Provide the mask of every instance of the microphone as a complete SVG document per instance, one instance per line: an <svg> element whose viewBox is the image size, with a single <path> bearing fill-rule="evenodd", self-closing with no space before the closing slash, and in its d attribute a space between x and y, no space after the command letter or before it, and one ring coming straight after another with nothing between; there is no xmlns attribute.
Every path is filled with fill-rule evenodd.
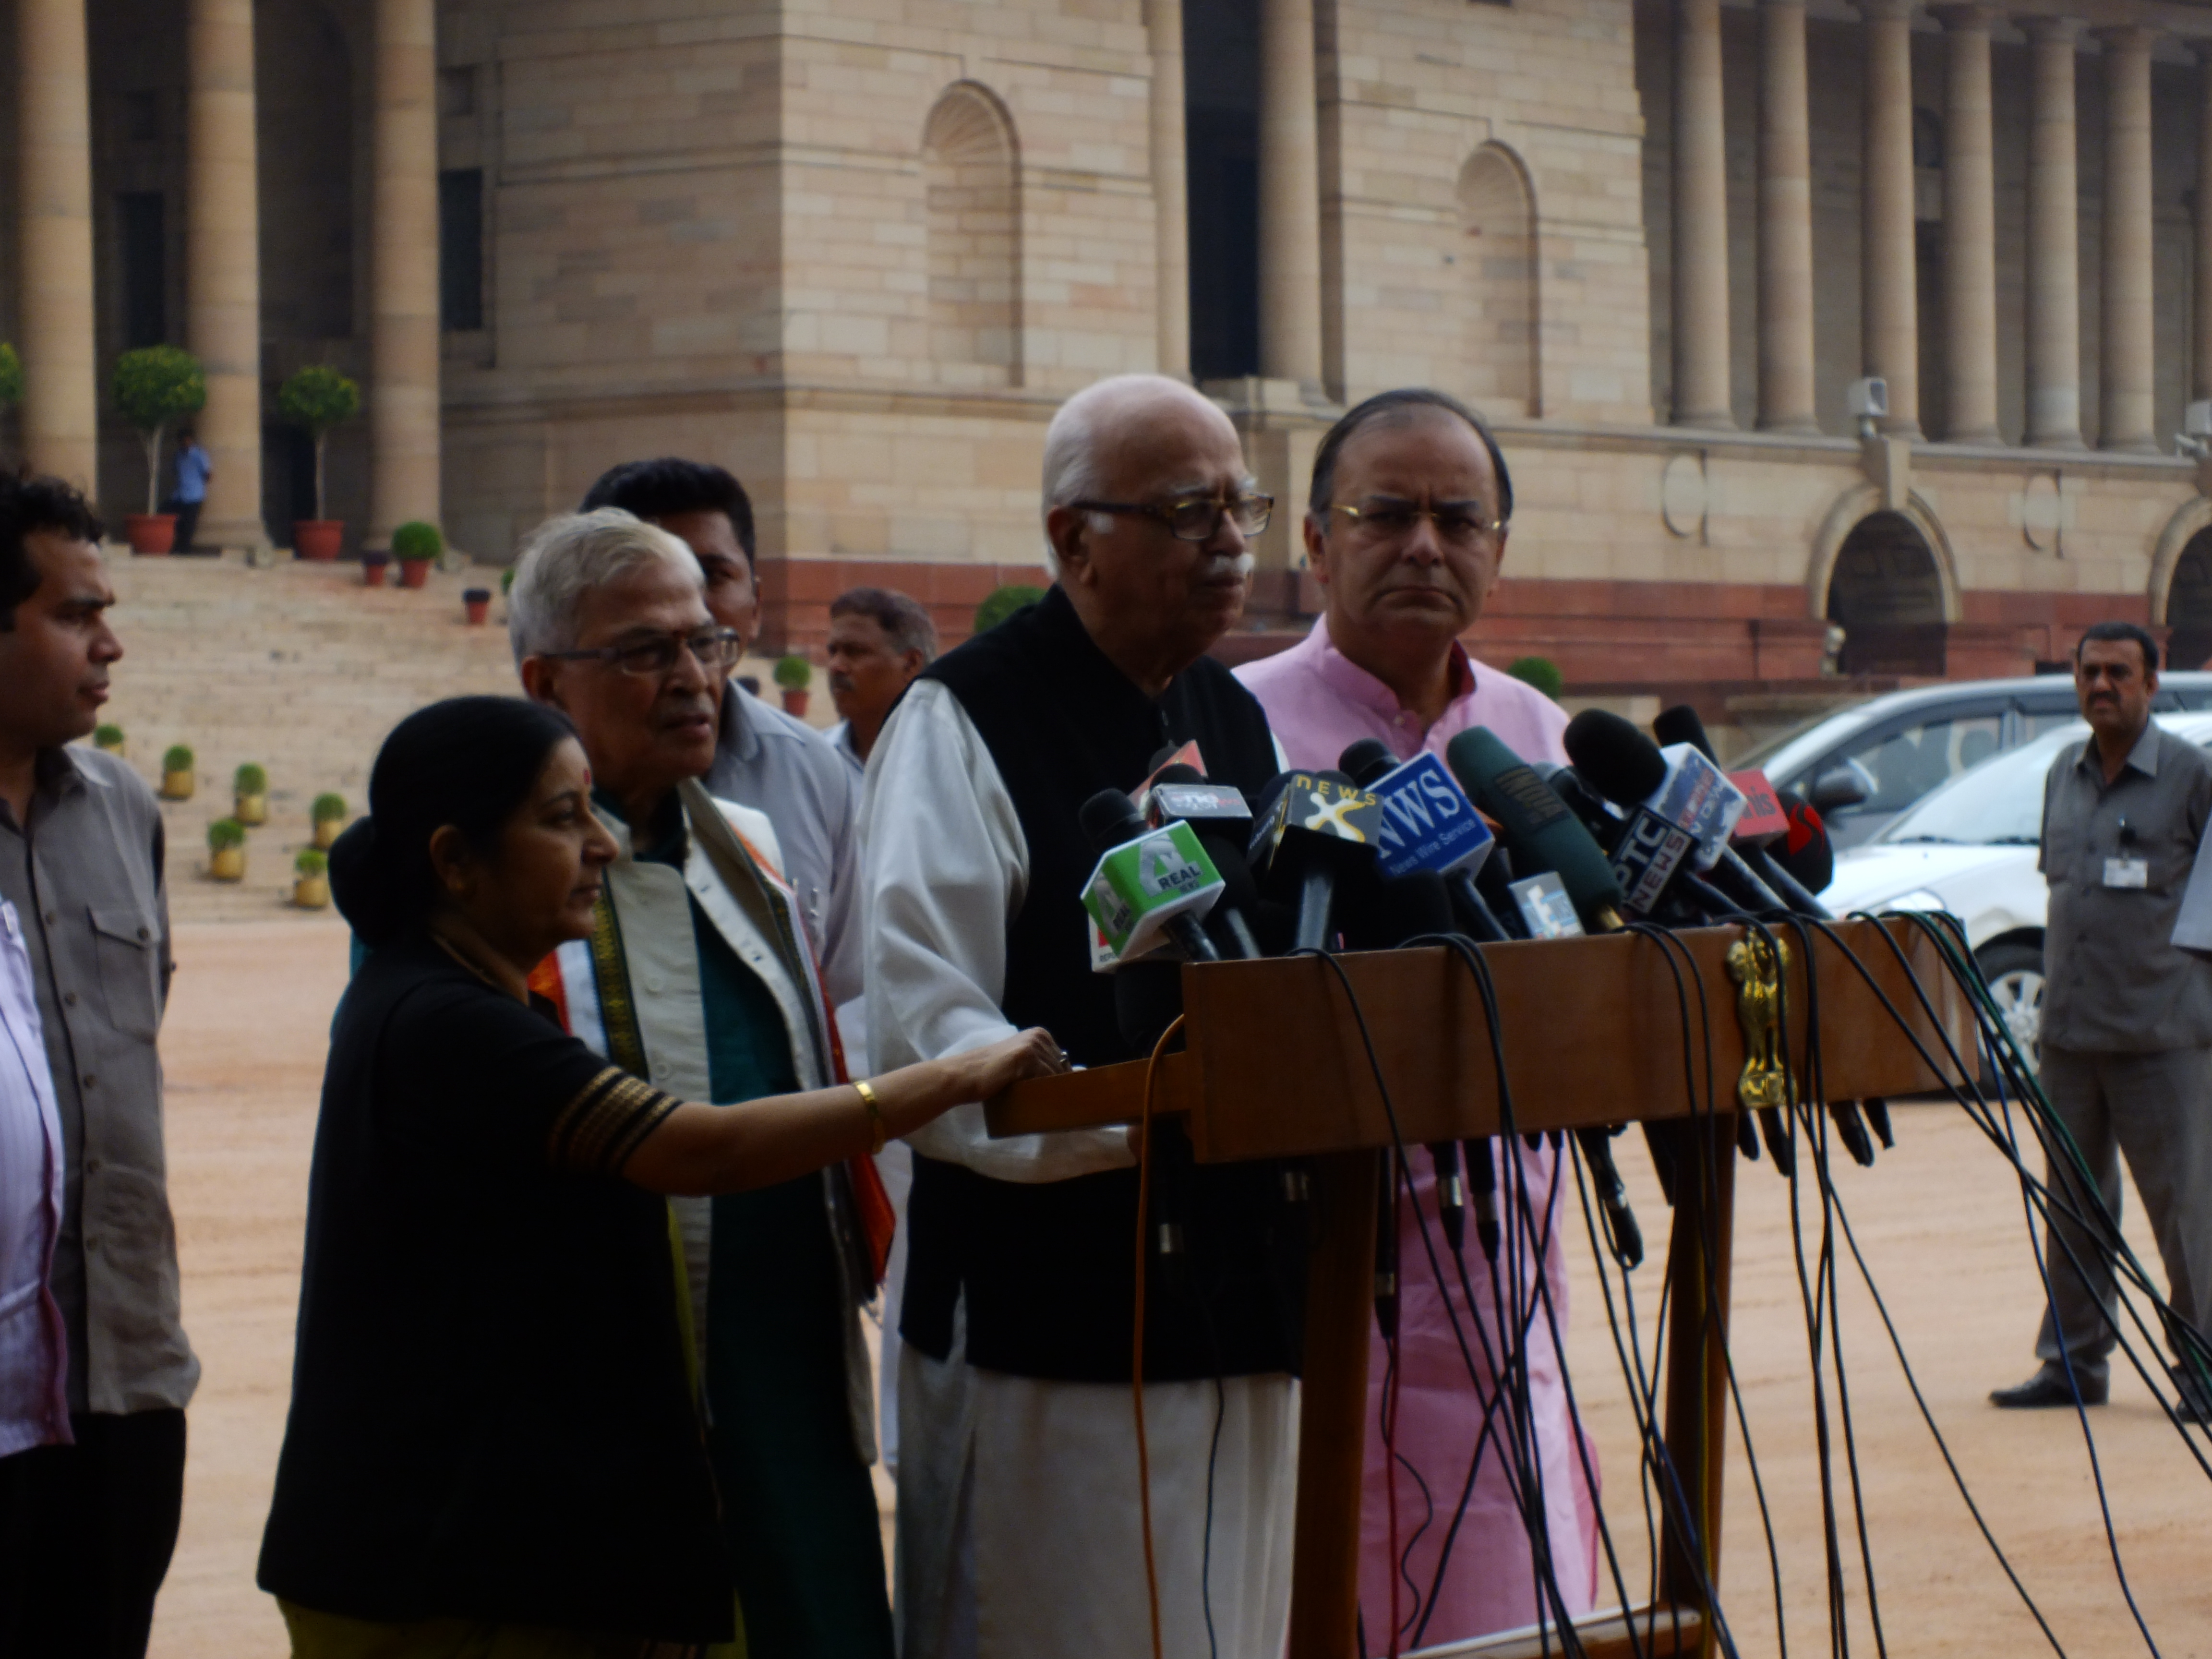
<svg viewBox="0 0 2212 1659"><path fill-rule="evenodd" d="M1747 802L1718 768L1686 743L1662 751L1632 722L1606 709L1589 708L1573 717L1564 740L1577 771L1600 794L1627 809L1641 806L1689 832L1698 843L1697 870L1708 872L1732 902L1753 911L1781 911L1788 907L1729 847L1728 841Z"/></svg>
<svg viewBox="0 0 2212 1659"><path fill-rule="evenodd" d="M1481 942L1498 944L1510 937L1474 883L1496 845L1496 839L1445 766L1426 752L1401 764L1383 744L1370 738L1348 745L1340 758L1340 768L1382 803L1382 823L1377 836L1377 865L1385 876L1400 876L1420 868L1442 874L1453 908L1467 933Z"/></svg>
<svg viewBox="0 0 2212 1659"><path fill-rule="evenodd" d="M1446 747L1447 763L1466 791L1502 828L1520 866L1547 867L1559 878L1584 925L1594 932L1619 932L1626 927L1619 913L1623 898L1612 867L1573 812L1541 779L1487 728L1477 726L1457 734ZM1643 1241L1612 1155L1607 1131L1593 1127L1574 1132L1606 1216L1616 1258L1631 1269L1644 1259Z"/></svg>
<svg viewBox="0 0 2212 1659"><path fill-rule="evenodd" d="M1223 879L1206 858L1189 825L1180 823L1150 830L1128 796L1109 787L1087 799L1079 810L1079 822L1102 855L1085 886L1083 901L1100 938L1094 941L1093 969L1106 971L1151 951L1164 939L1172 942L1191 961L1211 962L1220 958L1199 922L1224 891Z"/></svg>
<svg viewBox="0 0 2212 1659"><path fill-rule="evenodd" d="M1768 848L1790 836L1790 820L1773 787L1763 771L1755 769L1727 775L1747 797L1747 811L1735 826L1732 843L1748 866L1796 913L1824 920L1833 919L1812 894L1769 854ZM1685 703L1662 712L1654 721L1654 732L1662 744L1687 744L1706 759L1717 758L1696 709Z"/></svg>
<svg viewBox="0 0 2212 1659"><path fill-rule="evenodd" d="M1641 805L1623 817L1595 793L1574 769L1537 763L1533 768L1555 791L1608 856L1623 891L1625 908L1632 915L1653 919L1665 925L1697 926L1741 918L1743 909L1695 873L1696 838Z"/></svg>
<svg viewBox="0 0 2212 1659"><path fill-rule="evenodd" d="M1789 822L1788 838L1769 852L1771 860L1798 882L1805 890L1817 895L1833 882L1834 851L1820 813L1796 790L1782 790L1778 795Z"/></svg>
<svg viewBox="0 0 2212 1659"><path fill-rule="evenodd" d="M1751 780L1745 794L1759 810L1755 821L1749 811L1737 826L1737 840L1747 865L1784 899L1792 913L1819 920L1832 920L1832 915L1796 878L1765 850L1775 840L1787 840L1791 833L1791 821L1763 771L1732 775L1732 780ZM1694 707L1684 704L1662 711L1654 722L1654 731L1662 742L1686 743L1708 759L1713 757L1711 744ZM1832 1103L1831 1115L1855 1162L1870 1168L1875 1158L1856 1103L1845 1102ZM1893 1147L1894 1141L1886 1103L1875 1099L1864 1103L1865 1116L1887 1147ZM1832 874L1832 850L1827 855Z"/></svg>
<svg viewBox="0 0 2212 1659"><path fill-rule="evenodd" d="M1179 821L1188 824L1225 885L1210 916L1228 936L1231 955L1249 959L1264 956L1250 922L1259 896L1243 849L1249 834L1251 811L1241 792L1232 786L1211 783L1192 766L1172 763L1156 769L1149 795L1146 819L1156 828Z"/></svg>
<svg viewBox="0 0 2212 1659"><path fill-rule="evenodd" d="M1297 913L1292 950L1316 950L1327 947L1336 883L1340 875L1371 864L1382 814L1379 803L1341 773L1299 771L1285 775L1279 790L1272 784L1273 805L1255 823L1248 860L1262 893L1295 901Z"/></svg>

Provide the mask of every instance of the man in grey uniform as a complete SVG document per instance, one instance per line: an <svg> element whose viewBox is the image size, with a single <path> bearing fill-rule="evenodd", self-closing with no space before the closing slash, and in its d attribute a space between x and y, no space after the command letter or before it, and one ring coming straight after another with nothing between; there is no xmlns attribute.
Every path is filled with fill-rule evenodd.
<svg viewBox="0 0 2212 1659"><path fill-rule="evenodd" d="M777 833L786 871L822 962L833 1005L855 1003L861 994L861 957L854 902L860 779L836 750L813 728L725 682L714 764L704 781L710 793L766 813ZM736 477L721 467L675 457L617 465L600 477L584 497L581 511L614 506L668 531L690 547L707 579L706 605L717 623L740 635L739 656L750 647L759 625L756 535L750 501ZM848 1030L848 1050L858 1051L861 1042Z"/></svg>
<svg viewBox="0 0 2212 1659"><path fill-rule="evenodd" d="M2212 1330L2212 967L2171 944L2184 892L2212 810L2212 763L2197 745L2162 732L2149 719L2158 682L2159 647L2141 627L2108 621L2089 628L2075 650L2076 691L2092 736L2059 753L2046 782L2039 866L2050 886L2041 1039L2041 1080L2056 1114L2072 1138L2115 1224L2121 1211L2120 1156L2124 1152L2157 1238L2175 1314L2199 1332ZM2079 1174L2051 1161L2054 1221L2045 1246L2051 1297L2036 1347L2042 1364L2027 1382L1991 1394L1992 1404L2014 1408L2099 1404L2107 1399L2116 1302L2110 1250L2094 1231L2056 1214L2061 1202L2090 1213ZM2185 1419L2206 1421L2208 1400L2179 1364L2173 1368ZM2167 1330L2179 1358L2184 1340Z"/></svg>

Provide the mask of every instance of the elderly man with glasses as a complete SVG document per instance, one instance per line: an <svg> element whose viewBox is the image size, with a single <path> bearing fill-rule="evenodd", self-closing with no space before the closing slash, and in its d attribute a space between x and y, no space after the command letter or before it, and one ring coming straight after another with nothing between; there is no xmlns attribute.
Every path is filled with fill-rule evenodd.
<svg viewBox="0 0 2212 1659"><path fill-rule="evenodd" d="M617 508L550 520L525 547L510 599L510 635L526 692L573 720L592 768L595 805L614 830L621 851L607 872L591 939L564 946L535 980L573 1030L628 1070L682 1097L726 1105L836 1081L842 1071L819 975L766 816L710 795L700 781L714 766L723 683L739 638L708 612L701 565L680 539ZM748 1652L800 1659L890 1659L893 1648L878 1519L867 1466L874 1458L870 1367L857 1311L875 1292L890 1214L870 1161L746 1194L672 1201L705 1428L720 1496Z"/></svg>
<svg viewBox="0 0 2212 1659"><path fill-rule="evenodd" d="M1401 1338L1394 1370L1376 1336L1370 1361L1360 1595L1371 1649L1443 1644L1589 1609L1595 1595L1595 1455L1569 1410L1558 1346L1566 1333L1565 1269L1559 1239L1574 1202L1571 1182L1555 1183L1556 1157L1509 1141L1521 1176L1499 1181L1505 1240L1495 1261L1471 1240L1468 1261L1481 1380L1472 1389L1453 1336L1449 1291L1426 1274L1421 1215L1436 1237L1435 1181L1424 1154L1413 1154L1419 1204L1401 1208ZM1382 393L1348 410L1317 448L1303 538L1325 608L1304 641L1239 671L1295 767L1328 767L1356 739L1377 738L1402 759L1443 750L1460 731L1483 725L1527 760L1562 763L1565 714L1535 689L1473 658L1460 641L1476 625L1499 579L1514 498L1504 457L1480 417L1444 393L1407 388ZM1524 1514L1540 1514L1560 1606L1538 1584ZM1379 1425L1393 1412L1401 1560L1393 1557L1388 1458ZM1531 1410L1492 1402L1525 1364ZM1533 1310L1524 1328L1500 1329L1498 1308ZM1464 1523L1449 1520L1463 1488L1469 1492ZM1401 1627L1395 1639L1383 1629L1395 1606Z"/></svg>
<svg viewBox="0 0 2212 1659"><path fill-rule="evenodd" d="M1079 1064L1136 1058L1116 1019L1113 977L1092 972L1081 894L1097 857L1078 814L1095 792L1136 788L1164 745L1195 741L1212 777L1256 793L1278 769L1277 751L1261 708L1206 652L1240 615L1251 568L1245 539L1265 526L1272 503L1254 489L1235 430L1218 408L1185 386L1150 375L1093 385L1061 406L1045 436L1043 524L1056 581L1042 600L925 668L889 719L872 761L862 817L867 1023L872 1062L962 1052L1025 1024L1044 1024ZM1076 1659L1151 1650L1146 1561L1130 1407L1138 1178L1126 1129L990 1139L979 1103L916 1135L900 1371L899 1618L904 1659ZM1151 1501L1166 1652L1279 1659L1287 1618L1304 1221L1274 1170L1226 1166L1183 1170L1188 1271L1147 1270L1144 1341Z"/></svg>

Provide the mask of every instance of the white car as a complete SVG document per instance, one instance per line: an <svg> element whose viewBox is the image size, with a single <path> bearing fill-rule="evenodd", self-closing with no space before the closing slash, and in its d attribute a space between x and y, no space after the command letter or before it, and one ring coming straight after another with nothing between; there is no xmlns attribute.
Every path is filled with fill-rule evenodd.
<svg viewBox="0 0 2212 1659"><path fill-rule="evenodd" d="M2044 989L2043 947L2048 896L2045 879L2037 867L2045 781L2058 750L2087 736L2088 727L2078 720L1988 759L1938 787L1889 823L1873 841L1837 854L1833 880L1818 896L1835 914L1898 908L1947 911L1961 918L1971 945L2022 1050L2033 1055ZM2159 715L2160 729L2203 746L2212 747L2212 712Z"/></svg>

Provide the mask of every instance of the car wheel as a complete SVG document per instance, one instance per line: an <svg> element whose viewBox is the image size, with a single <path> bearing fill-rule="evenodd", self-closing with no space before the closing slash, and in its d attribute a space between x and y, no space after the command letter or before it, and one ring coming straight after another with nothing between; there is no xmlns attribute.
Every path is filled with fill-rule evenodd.
<svg viewBox="0 0 2212 1659"><path fill-rule="evenodd" d="M1997 1007L2032 1069L2039 1067L2040 1024L2045 984L2043 956L2040 948L2014 942L1991 945L1977 953L1977 959ZM1995 1078L1984 1075L1984 1091L1993 1088Z"/></svg>

